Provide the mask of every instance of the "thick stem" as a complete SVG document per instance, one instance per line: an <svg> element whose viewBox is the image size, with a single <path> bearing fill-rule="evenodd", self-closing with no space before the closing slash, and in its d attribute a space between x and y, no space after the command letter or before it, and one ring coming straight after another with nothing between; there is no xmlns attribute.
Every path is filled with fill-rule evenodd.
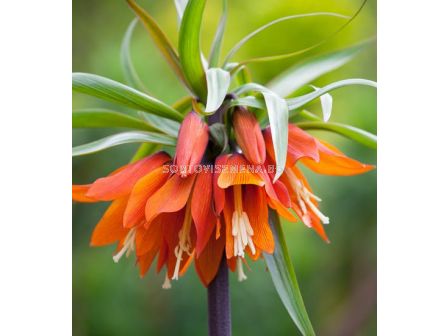
<svg viewBox="0 0 448 336"><path fill-rule="evenodd" d="M208 287L208 312L209 336L231 336L231 321L230 306L229 285L227 261L225 255L223 255L218 272L215 278Z"/></svg>

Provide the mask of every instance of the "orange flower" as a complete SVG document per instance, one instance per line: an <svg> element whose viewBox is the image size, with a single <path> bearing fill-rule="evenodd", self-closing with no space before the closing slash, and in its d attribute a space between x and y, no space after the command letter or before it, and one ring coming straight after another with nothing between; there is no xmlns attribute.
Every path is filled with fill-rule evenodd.
<svg viewBox="0 0 448 336"><path fill-rule="evenodd" d="M313 137L296 126L290 124L288 128L288 139L287 162L285 172L281 175L280 179L287 188L291 199L291 206L294 211L303 222L307 226L314 229L325 241L329 242L322 224L328 224L330 219L320 211L318 205L321 199L313 193L305 177L295 165L299 161L312 170L321 174L346 176L360 174L372 170L373 166L364 164L346 156L336 148ZM263 133L270 162L274 162L274 151L272 141L271 131L268 127Z"/></svg>
<svg viewBox="0 0 448 336"><path fill-rule="evenodd" d="M237 107L233 114L233 125L235 132L236 141L241 148L244 155L252 164L262 164L265 162L266 152L265 144L261 130L257 120L253 114L243 107Z"/></svg>
<svg viewBox="0 0 448 336"><path fill-rule="evenodd" d="M179 132L175 158L174 159L174 163L178 168L178 172L183 178L193 173L194 166L200 164L206 149L208 141L208 127L196 112L190 112L185 118L182 123Z"/></svg>
<svg viewBox="0 0 448 336"><path fill-rule="evenodd" d="M91 246L103 246L118 242L117 251L113 258L117 263L123 255L129 256L132 251L136 251L141 277L145 274L156 254L163 249L166 238L161 229L161 223L163 218L149 230L145 226L145 220L144 211L147 198L160 188L167 179L169 175L165 173L163 165L170 160L170 156L162 151L120 168L108 176L97 180L93 184L83 185L73 185L72 190L72 197L74 201L85 202L112 201L112 202L95 228L91 238ZM150 241L143 239L141 237L150 237ZM158 269L165 265L165 260Z"/></svg>
<svg viewBox="0 0 448 336"><path fill-rule="evenodd" d="M274 249L274 239L268 221L268 203L282 215L288 213L287 208L290 202L284 186L279 182L273 185L264 165L253 165L240 154L233 154L218 157L216 164L220 169L216 171L215 186L215 208L218 214L223 214L225 230L225 251L227 259L232 263L236 262L239 281L246 279L243 270L243 261L247 253L253 260L257 260L262 252L273 253ZM218 265L220 260L216 258Z"/></svg>

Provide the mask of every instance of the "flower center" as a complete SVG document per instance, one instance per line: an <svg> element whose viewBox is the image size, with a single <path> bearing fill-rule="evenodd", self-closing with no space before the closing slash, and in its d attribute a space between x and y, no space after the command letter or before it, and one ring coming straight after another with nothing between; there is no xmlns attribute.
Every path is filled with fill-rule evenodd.
<svg viewBox="0 0 448 336"><path fill-rule="evenodd" d="M176 258L177 258L175 268L172 279L174 280L178 280L180 268L181 261L183 260L183 253L190 255L192 254L191 250L192 246L190 238L190 233L192 218L190 207L191 197L188 201L186 206L184 219L181 230L179 232L179 243L176 247L174 251Z"/></svg>
<svg viewBox="0 0 448 336"><path fill-rule="evenodd" d="M244 251L247 245L254 256L256 252L252 239L254 232L250 224L249 219L247 215L243 210L242 199L242 189L241 185L234 185L234 211L232 217L232 235L234 239L234 256L244 257Z"/></svg>
<svg viewBox="0 0 448 336"><path fill-rule="evenodd" d="M114 263L118 263L121 258L125 253L127 258L135 248L135 240L136 228L132 228L127 234L124 241L123 246L119 252L113 256Z"/></svg>
<svg viewBox="0 0 448 336"><path fill-rule="evenodd" d="M325 216L317 207L312 201L313 200L320 202L321 200L318 196L314 195L311 191L307 189L300 179L293 172L290 168L285 170L289 181L294 188L296 193L297 199L304 216L303 221L307 226L311 227L311 220L308 213L308 208L313 213L321 220L323 224L329 224L329 217Z"/></svg>

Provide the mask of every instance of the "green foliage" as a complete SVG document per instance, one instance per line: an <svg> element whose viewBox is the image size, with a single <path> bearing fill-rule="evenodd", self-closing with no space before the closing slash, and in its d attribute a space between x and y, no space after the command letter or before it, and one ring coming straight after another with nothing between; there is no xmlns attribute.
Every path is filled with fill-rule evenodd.
<svg viewBox="0 0 448 336"><path fill-rule="evenodd" d="M97 152L123 144L142 143L133 160L144 157L162 146L175 146L180 123L197 98L205 105L205 115L212 114L225 103L228 107L245 106L261 111L258 115L261 122L267 117L272 131L277 168L276 180L285 166L286 159L288 119L306 130L321 130L338 134L372 148L376 148L376 136L366 131L341 123L327 122L331 113L333 100L329 94L332 90L351 85L366 85L376 87L376 82L362 79L350 79L334 82L319 88L313 85L316 91L291 98L299 89L347 63L357 56L364 44L354 46L299 62L272 79L264 86L253 82L247 64L287 59L303 54L323 44L329 37L324 38L308 47L293 52L264 57L257 57L233 63L229 62L243 46L262 31L268 33L268 29L279 23L307 17L334 17L344 19L350 18L337 13L321 12L293 15L279 18L262 26L242 39L229 51L221 68L218 67L221 49L225 46L223 38L228 18L227 0L222 1L223 10L209 55L210 69L201 50L201 27L204 15L206 0L175 0L180 26L177 52L154 18L132 0L126 1L143 24L163 56L178 78L194 96L181 99L173 107L142 92L146 90L133 65L130 53L130 43L137 21L132 21L125 34L121 49L121 61L126 81L130 86L96 75L77 73L73 74L73 90L135 110L140 118L105 109L89 109L73 111L73 128L132 128L140 131L120 133L73 148L73 156L79 156ZM276 290L289 314L299 330L305 335L315 335L303 303L286 243L279 221L270 214L272 229L277 243L274 255L264 255ZM224 124L215 124L210 127L211 141L225 152L228 144L228 134ZM317 98L321 99L324 120L302 108L309 107ZM357 15L358 12L330 37L334 37ZM246 23L240 22L238 28L230 27L233 33L239 32L239 26ZM274 46L276 41L267 41L268 47Z"/></svg>
<svg viewBox="0 0 448 336"><path fill-rule="evenodd" d="M306 336L311 336L315 335L314 331L309 318L304 304L291 260L286 243L283 231L278 216L274 211L269 210L269 223L274 236L275 246L275 250L273 254L264 253L263 255L272 278L275 287L282 301L290 316L302 334Z"/></svg>
<svg viewBox="0 0 448 336"><path fill-rule="evenodd" d="M202 57L200 45L200 37L202 18L205 7L206 0L190 0L185 9L182 19L179 35L179 51L180 59L185 76L196 94L202 102L206 102L207 93L206 84L206 79L202 61Z"/></svg>
<svg viewBox="0 0 448 336"><path fill-rule="evenodd" d="M175 146L176 142L173 138L163 135L157 133L145 132L141 132L136 131L130 132L118 133L102 139L86 144L75 147L72 150L72 156L78 156L90 154L94 153L110 148L124 144L135 143L139 143L146 142L171 146Z"/></svg>
<svg viewBox="0 0 448 336"><path fill-rule="evenodd" d="M132 108L141 110L175 120L182 121L182 115L177 111L168 105L156 99L118 82L97 75L82 73L74 73L72 77L72 87L74 91L89 95L108 101Z"/></svg>
<svg viewBox="0 0 448 336"><path fill-rule="evenodd" d="M130 24L126 32L122 42L121 49L121 62L123 70L124 75L127 83L134 88L142 91L146 91L145 87L138 75L133 65L130 52L130 45L132 37L135 27L138 23L138 19L136 17Z"/></svg>
<svg viewBox="0 0 448 336"><path fill-rule="evenodd" d="M139 119L125 114L110 110L104 109L82 109L73 111L72 116L72 128L114 128L119 127L126 128L130 128L147 131L157 131L158 129Z"/></svg>

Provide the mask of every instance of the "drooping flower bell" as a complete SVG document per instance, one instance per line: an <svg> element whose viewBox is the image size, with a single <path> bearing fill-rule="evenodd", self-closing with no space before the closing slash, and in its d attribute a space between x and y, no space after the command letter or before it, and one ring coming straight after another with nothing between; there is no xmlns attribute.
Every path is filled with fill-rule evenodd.
<svg viewBox="0 0 448 336"><path fill-rule="evenodd" d="M298 161L314 171L321 174L345 176L360 174L372 170L373 166L364 164L348 157L334 147L319 140L294 125L290 124L288 127L288 137L287 160L285 173L279 178L287 188L289 192L291 200L291 207L297 215L303 222L307 226L314 229L325 241L329 241L322 224L329 224L329 217L325 216L320 210L318 204L322 200L313 193L307 180L296 165ZM267 151L270 162L275 162L275 158L271 132L269 127L263 131Z"/></svg>
<svg viewBox="0 0 448 336"><path fill-rule="evenodd" d="M236 140L246 158L253 164L264 164L266 157L266 151L265 142L258 122L253 113L242 107L237 107L233 113L233 124Z"/></svg>
<svg viewBox="0 0 448 336"><path fill-rule="evenodd" d="M207 146L209 137L208 134L208 127L207 125L196 112L192 111L186 116L181 125L178 136L178 140L176 150L176 154L174 158L174 163L177 167L179 176L185 177L193 173L194 167L200 164Z"/></svg>

